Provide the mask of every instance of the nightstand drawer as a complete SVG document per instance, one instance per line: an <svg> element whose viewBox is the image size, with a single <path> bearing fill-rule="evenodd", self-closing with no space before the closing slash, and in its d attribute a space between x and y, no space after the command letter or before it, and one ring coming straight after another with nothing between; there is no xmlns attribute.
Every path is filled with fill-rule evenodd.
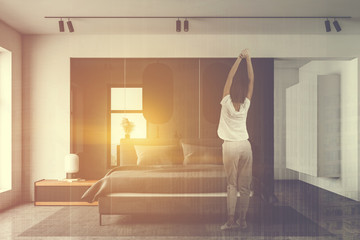
<svg viewBox="0 0 360 240"><path fill-rule="evenodd" d="M56 201L60 202L69 201L81 201L81 198L83 194L89 187L83 186L79 187L63 186L45 186L41 187L37 187L36 191L35 192L35 197L36 201L43 201L41 202L51 201L56 202Z"/></svg>

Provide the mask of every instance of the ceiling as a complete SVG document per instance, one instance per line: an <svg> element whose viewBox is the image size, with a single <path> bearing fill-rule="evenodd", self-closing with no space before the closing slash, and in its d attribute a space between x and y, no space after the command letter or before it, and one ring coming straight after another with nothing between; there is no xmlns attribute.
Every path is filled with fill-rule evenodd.
<svg viewBox="0 0 360 240"><path fill-rule="evenodd" d="M0 0L0 19L4 22L23 34L137 34L360 34L360 0ZM332 25L332 32L326 33L324 25L325 19L228 19L218 18L214 19L204 18L189 18L190 31L177 33L175 29L175 22L177 17L185 17L187 16L199 17L208 16L218 16L222 17L235 16L257 17L261 16L272 17L291 16L295 17L324 16L350 16L352 19L338 19L343 30L337 33ZM45 16L127 16L138 17L142 16L175 17L163 19L134 19L120 18L103 19L81 18L71 19L75 29L75 33L69 33L66 27L64 33L59 32L58 19L45 18Z"/></svg>

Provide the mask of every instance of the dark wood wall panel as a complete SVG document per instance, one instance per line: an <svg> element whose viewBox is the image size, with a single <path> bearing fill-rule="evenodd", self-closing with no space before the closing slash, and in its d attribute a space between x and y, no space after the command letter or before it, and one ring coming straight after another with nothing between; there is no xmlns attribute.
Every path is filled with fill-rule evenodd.
<svg viewBox="0 0 360 240"><path fill-rule="evenodd" d="M223 90L227 77L229 71L235 59L218 59L211 58L207 59L200 59L200 80L201 84L200 99L201 108L200 121L200 138L217 138L217 128L220 116L221 105L220 104L222 98Z"/></svg>
<svg viewBox="0 0 360 240"><path fill-rule="evenodd" d="M251 107L249 111L247 125L253 149L254 164L253 165L253 174L257 182L263 183L254 185L260 187L262 186L261 192L266 196L270 196L274 189L274 111L274 59L253 59L253 64L255 79L254 93L252 99Z"/></svg>
<svg viewBox="0 0 360 240"><path fill-rule="evenodd" d="M199 82L198 78L199 74L198 59L171 59L170 64L173 68L175 73L174 76L174 103L173 126L173 132L172 137L175 133L178 137L189 138L194 138L198 136L199 128Z"/></svg>
<svg viewBox="0 0 360 240"><path fill-rule="evenodd" d="M107 92L109 84L122 84L124 80L124 59L113 59L105 58L91 59L75 58L70 61L71 67L71 86L77 86L77 91L81 91L81 104L76 111L71 114L71 118L75 119L78 126L71 126L71 129L76 128L82 128L82 134L78 134L75 142L71 142L73 152L79 154L80 166L80 170L79 175L84 178L89 179L94 179L101 178L107 170L107 146L106 146L108 134L107 133Z"/></svg>
<svg viewBox="0 0 360 240"><path fill-rule="evenodd" d="M156 59L150 58L152 59L143 58L145 59L126 59L126 80L127 84L142 84L143 74L147 67L155 63L163 64L169 67L172 72L173 82L173 110L170 118L165 122L158 124L149 122L148 125L147 134L148 138L173 138L174 136L185 137L197 137L199 123L198 120L199 111L198 94L199 90L198 79L199 74L198 59L182 59L174 58Z"/></svg>
<svg viewBox="0 0 360 240"><path fill-rule="evenodd" d="M108 171L107 163L107 150L106 146L108 134L107 129L107 87L112 84L129 85L142 85L144 72L149 65L156 63L167 65L172 74L172 112L166 121L159 123L148 123L147 138L171 138L175 137L190 138L217 138L217 129L220 110L220 103L227 74L236 58L221 58L215 59L211 58L156 58L133 58L129 59L71 59L71 84L81 90L83 109L75 111L73 117L78 121L71 126L72 133L76 125L83 124L83 136L72 137L71 144L73 148L82 149L80 160L81 178L101 178ZM255 75L255 85L253 97L248 115L248 129L254 152L254 174L260 181L266 181L273 178L273 83L274 79L273 72L273 59L262 59L254 58L253 63ZM239 74L246 74L246 65L244 60L240 66L240 70L235 77L240 77ZM81 104L71 103L79 108ZM272 189L271 181L268 190Z"/></svg>
<svg viewBox="0 0 360 240"><path fill-rule="evenodd" d="M173 114L173 72L171 68L166 64L162 63L153 63L148 65L145 69L143 73L142 79L143 85L143 114L147 122L154 124L161 124L165 123L169 121Z"/></svg>

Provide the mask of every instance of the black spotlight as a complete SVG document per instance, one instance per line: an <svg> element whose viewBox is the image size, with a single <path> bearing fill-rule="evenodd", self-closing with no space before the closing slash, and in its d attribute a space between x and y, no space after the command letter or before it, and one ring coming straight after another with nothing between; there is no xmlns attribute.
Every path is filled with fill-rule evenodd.
<svg viewBox="0 0 360 240"><path fill-rule="evenodd" d="M341 28L337 20L335 19L333 22L333 24L337 32L340 32L341 30Z"/></svg>
<svg viewBox="0 0 360 240"><path fill-rule="evenodd" d="M74 29L71 21L69 19L67 22L67 27L68 25L69 32L74 32Z"/></svg>
<svg viewBox="0 0 360 240"><path fill-rule="evenodd" d="M187 32L189 31L189 21L186 19L184 22L184 31Z"/></svg>
<svg viewBox="0 0 360 240"><path fill-rule="evenodd" d="M64 23L62 19L59 21L59 30L60 32L64 32Z"/></svg>
<svg viewBox="0 0 360 240"><path fill-rule="evenodd" d="M330 32L331 30L330 21L327 19L325 22L326 32Z"/></svg>
<svg viewBox="0 0 360 240"><path fill-rule="evenodd" d="M176 22L176 30L177 32L181 32L181 21L178 19Z"/></svg>

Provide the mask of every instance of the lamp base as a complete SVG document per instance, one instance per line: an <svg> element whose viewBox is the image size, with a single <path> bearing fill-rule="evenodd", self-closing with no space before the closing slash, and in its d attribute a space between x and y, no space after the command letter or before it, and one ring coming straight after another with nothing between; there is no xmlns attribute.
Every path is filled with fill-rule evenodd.
<svg viewBox="0 0 360 240"><path fill-rule="evenodd" d="M66 179L75 179L76 177L76 173L66 173Z"/></svg>

